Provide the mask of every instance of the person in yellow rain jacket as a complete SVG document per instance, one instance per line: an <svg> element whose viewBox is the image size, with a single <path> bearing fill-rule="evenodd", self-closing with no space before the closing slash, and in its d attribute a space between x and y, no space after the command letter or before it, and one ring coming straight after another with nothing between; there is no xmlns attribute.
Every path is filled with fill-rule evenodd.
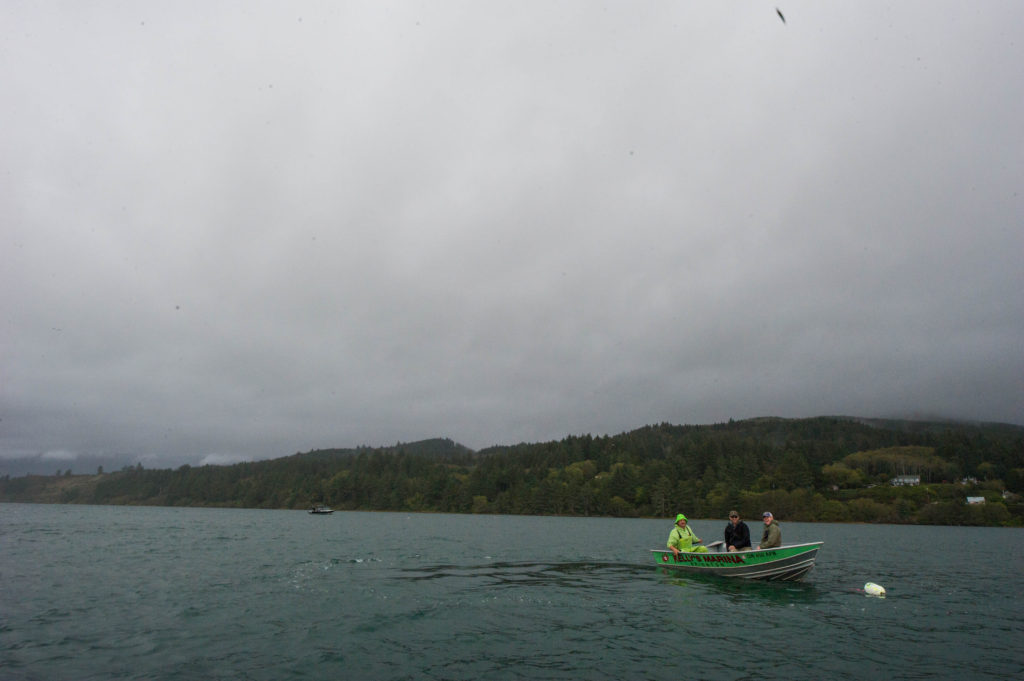
<svg viewBox="0 0 1024 681"><path fill-rule="evenodd" d="M676 516L676 525L671 532L666 546L673 551L674 556L678 558L679 552L706 552L709 550L704 546L695 546L695 544L699 544L703 541L687 526L687 517L681 513Z"/></svg>

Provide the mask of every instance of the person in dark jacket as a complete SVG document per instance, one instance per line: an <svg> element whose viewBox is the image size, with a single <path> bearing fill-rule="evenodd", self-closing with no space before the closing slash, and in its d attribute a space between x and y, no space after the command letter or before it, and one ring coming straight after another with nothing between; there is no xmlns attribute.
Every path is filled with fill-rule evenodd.
<svg viewBox="0 0 1024 681"><path fill-rule="evenodd" d="M765 527L759 547L761 549L772 548L781 546L781 529L778 522L774 518L771 512L767 511L763 513L763 519Z"/></svg>
<svg viewBox="0 0 1024 681"><path fill-rule="evenodd" d="M724 540L728 551L747 551L751 550L751 545L749 529L745 522L742 521L737 511L733 510L729 512L729 523L726 527L724 533Z"/></svg>

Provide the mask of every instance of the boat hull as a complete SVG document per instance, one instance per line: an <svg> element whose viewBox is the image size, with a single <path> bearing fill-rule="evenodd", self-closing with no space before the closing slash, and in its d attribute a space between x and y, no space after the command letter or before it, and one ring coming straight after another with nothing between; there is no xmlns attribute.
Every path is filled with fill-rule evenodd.
<svg viewBox="0 0 1024 681"><path fill-rule="evenodd" d="M675 558L670 550L652 550L652 554L657 565L675 571L696 574L706 574L734 578L764 580L798 581L806 575L814 565L818 551L824 542L815 542L768 549L739 552L718 552L696 553L682 552Z"/></svg>

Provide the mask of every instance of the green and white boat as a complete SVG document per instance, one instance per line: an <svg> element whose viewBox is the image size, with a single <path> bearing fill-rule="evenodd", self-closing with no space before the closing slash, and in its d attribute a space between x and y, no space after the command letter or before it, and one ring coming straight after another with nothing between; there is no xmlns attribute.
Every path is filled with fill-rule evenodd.
<svg viewBox="0 0 1024 681"><path fill-rule="evenodd" d="M757 549L749 551L730 552L723 550L721 542L715 542L707 552L681 552L677 559L668 549L652 550L652 554L657 565L675 571L747 579L793 581L800 581L814 565L818 551L824 542L817 542L788 545L767 549Z"/></svg>

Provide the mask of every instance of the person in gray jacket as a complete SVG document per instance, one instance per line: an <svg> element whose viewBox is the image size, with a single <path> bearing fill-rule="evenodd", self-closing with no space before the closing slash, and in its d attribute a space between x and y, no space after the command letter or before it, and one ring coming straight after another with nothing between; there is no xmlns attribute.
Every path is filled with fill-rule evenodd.
<svg viewBox="0 0 1024 681"><path fill-rule="evenodd" d="M781 529L779 524L774 518L771 512L765 511L762 516L765 526L761 541L758 548L760 549L773 548L781 546Z"/></svg>

